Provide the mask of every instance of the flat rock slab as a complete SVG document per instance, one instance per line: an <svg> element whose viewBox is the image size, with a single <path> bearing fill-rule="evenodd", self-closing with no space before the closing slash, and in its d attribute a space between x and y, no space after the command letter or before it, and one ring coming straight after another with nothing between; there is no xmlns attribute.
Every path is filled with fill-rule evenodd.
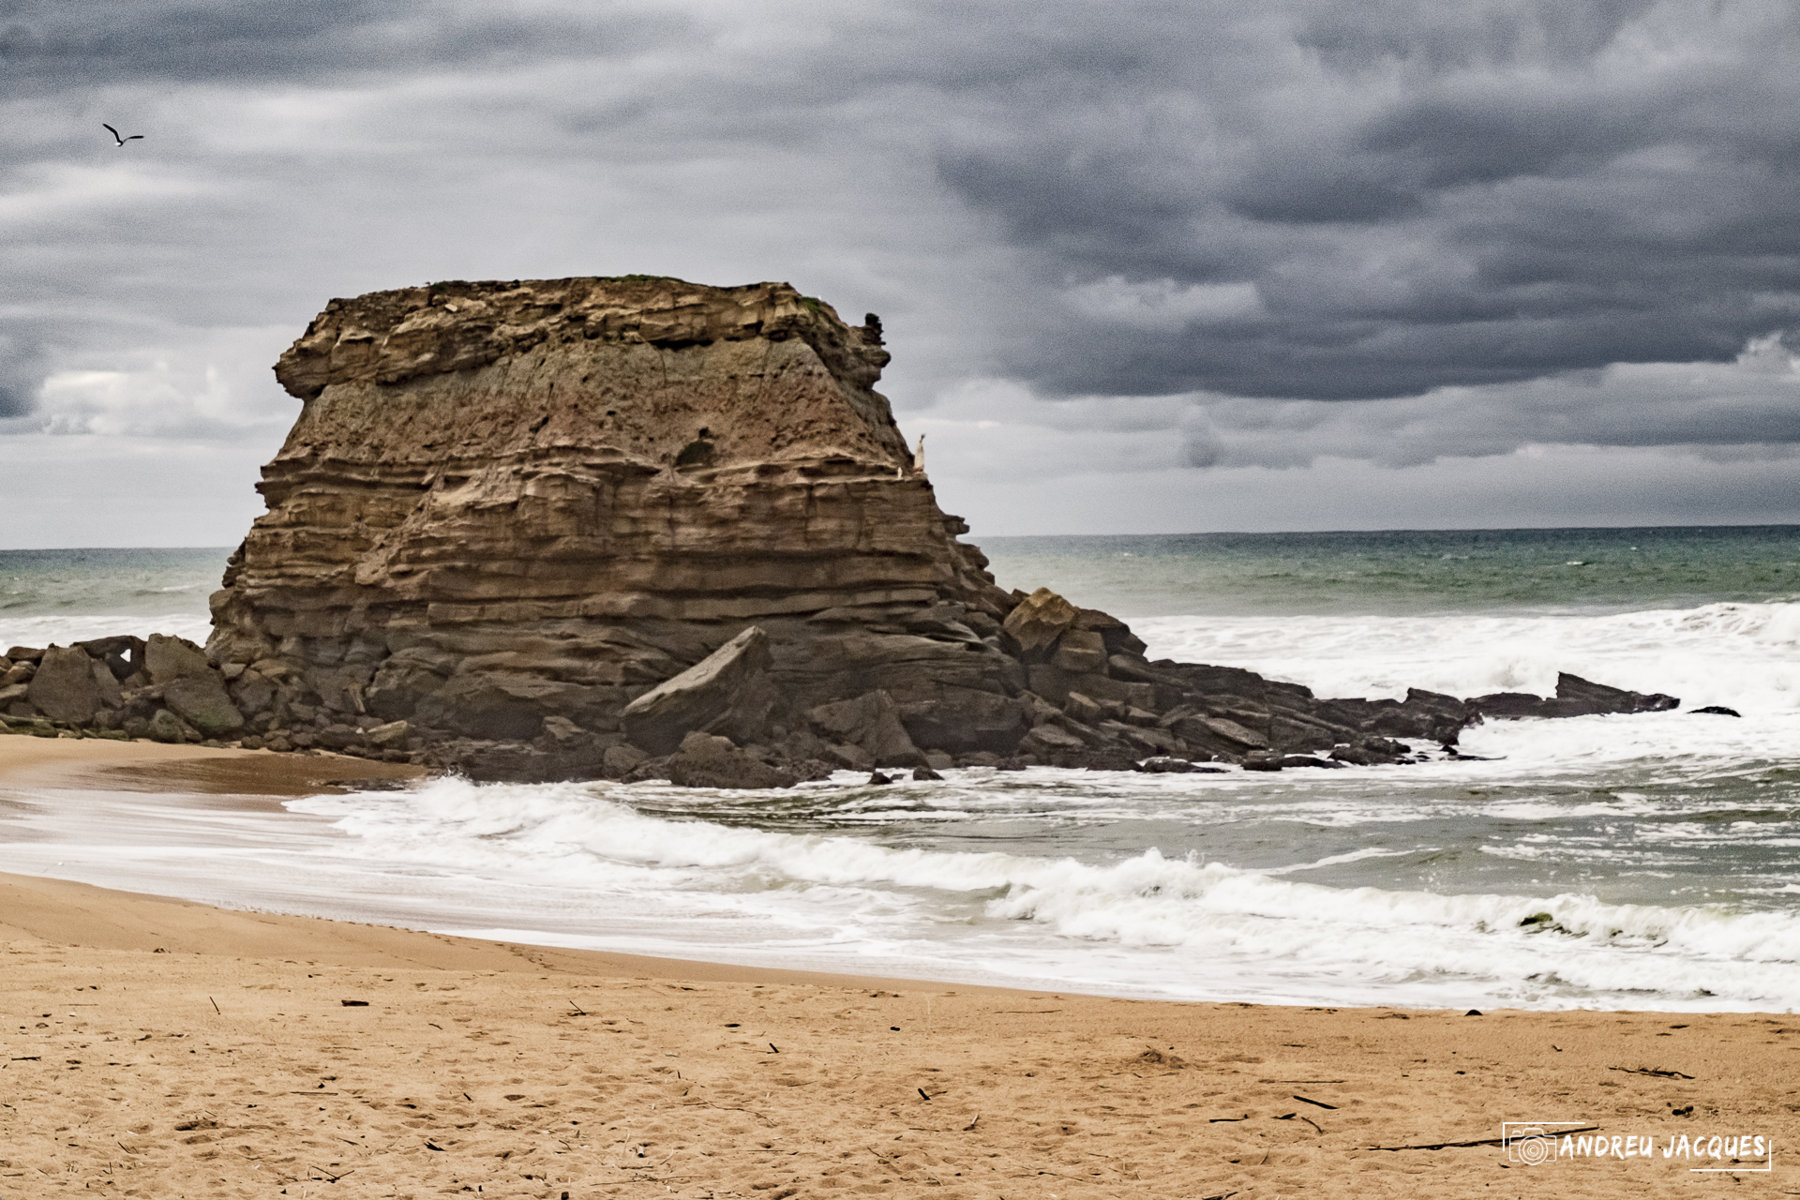
<svg viewBox="0 0 1800 1200"><path fill-rule="evenodd" d="M746 741L755 737L766 720L774 699L767 678L770 661L768 638L761 628L752 625L694 665L633 700L620 715L629 742L656 756L674 752L690 732L716 733Z"/></svg>

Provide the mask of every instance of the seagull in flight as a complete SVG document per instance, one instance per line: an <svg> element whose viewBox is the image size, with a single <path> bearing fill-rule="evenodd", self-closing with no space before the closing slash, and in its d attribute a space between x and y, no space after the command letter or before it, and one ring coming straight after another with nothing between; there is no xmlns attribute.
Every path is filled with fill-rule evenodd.
<svg viewBox="0 0 1800 1200"><path fill-rule="evenodd" d="M140 140L144 138L144 135L137 135L123 136L111 125L103 122L103 127L109 131L114 137L118 147L123 147L129 140Z"/></svg>

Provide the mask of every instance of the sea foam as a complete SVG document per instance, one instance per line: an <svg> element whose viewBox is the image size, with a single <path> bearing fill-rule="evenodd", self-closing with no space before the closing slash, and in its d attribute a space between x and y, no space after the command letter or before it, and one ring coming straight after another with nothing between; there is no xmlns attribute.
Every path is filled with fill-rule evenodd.
<svg viewBox="0 0 1800 1200"><path fill-rule="evenodd" d="M1553 694L1559 670L1615 686L1678 695L1688 707L1719 704L1750 711L1800 711L1800 603L1714 603L1693 608L1604 613L1408 616L1148 617L1132 623L1154 657L1240 666L1307 685L1323 696L1399 697L1411 686L1467 697L1507 690Z"/></svg>
<svg viewBox="0 0 1800 1200"><path fill-rule="evenodd" d="M293 802L296 809L332 818L353 841L339 851L380 865L442 870L557 909L562 943L634 948L651 913L668 946L739 960L844 968L844 956L897 973L1006 982L1049 979L1124 994L1410 1004L1505 1004L1545 1007L1627 1003L1652 1008L1788 1008L1800 1003L1800 918L1785 912L1610 903L1579 891L1537 895L1451 894L1406 887L1337 887L1149 849L1111 861L886 845L867 837L745 828L688 816L654 816L608 797L609 788L577 785L478 785L442 779L405 793L373 793ZM614 914L629 914L630 946L610 936ZM512 925L530 925L530 912L510 913Z"/></svg>

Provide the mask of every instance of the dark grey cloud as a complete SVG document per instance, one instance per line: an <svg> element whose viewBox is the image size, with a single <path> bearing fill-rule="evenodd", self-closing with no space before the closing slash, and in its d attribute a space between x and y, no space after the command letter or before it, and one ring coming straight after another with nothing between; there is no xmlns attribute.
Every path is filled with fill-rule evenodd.
<svg viewBox="0 0 1800 1200"><path fill-rule="evenodd" d="M34 398L31 392L35 382L29 370L22 370L10 364L0 365L0 419L24 416L32 411Z"/></svg>
<svg viewBox="0 0 1800 1200"><path fill-rule="evenodd" d="M1509 63L1524 55L1536 55L1571 67L1587 62L1616 40L1630 25L1665 7L1660 0L1472 0L1452 7L1421 0L1365 0L1355 6L1312 6L1294 35L1295 44L1320 55L1335 71L1354 72L1397 61L1414 63L1425 72L1442 72ZM1712 6L1712 12L1723 13L1723 6Z"/></svg>
<svg viewBox="0 0 1800 1200"><path fill-rule="evenodd" d="M611 57L638 51L688 26L681 14L608 3L563 7L459 4L419 0L311 0L280 4L245 3L240 0L192 0L179 4L144 3L140 0L86 0L77 6L40 0L14 0L0 8L0 94L80 81L91 88L117 82L242 82L283 79L312 85L353 73L541 60L553 56Z"/></svg>
<svg viewBox="0 0 1800 1200"><path fill-rule="evenodd" d="M9 320L0 315L0 421L27 416L33 411L49 356L41 322L17 319Z"/></svg>
<svg viewBox="0 0 1800 1200"><path fill-rule="evenodd" d="M1732 495L1734 468L1748 462L1785 463L1791 473L1800 462L1800 339L1757 338L1729 363L1620 364L1569 375L1476 387L1443 387L1425 395L1365 401L1262 399L1211 394L1136 398L1124 405L1116 396L1045 400L1017 383L974 384L920 419L941 448L938 464L954 463L959 473L1018 487L1040 477L1152 475L1161 472L1241 478L1244 471L1277 471L1304 495L1325 464L1354 464L1364 471L1450 475L1484 460L1537 461L1549 450L1577 448L1588 456L1648 452L1660 459L1644 482L1651 487L1658 472L1692 479L1697 462L1716 470L1715 491Z"/></svg>
<svg viewBox="0 0 1800 1200"><path fill-rule="evenodd" d="M1026 86L987 85L979 133L959 130L940 151L941 177L1027 255L1047 289L1111 279L1138 286L1252 284L1263 299L1260 311L1151 330L1045 311L1007 365L1051 391L1159 394L1201 389L1251 396L1339 399L1419 394L1434 387L1518 381L1615 362L1728 361L1752 337L1800 322L1800 77L1790 67L1800 40L1800 10L1772 3L1611 3L1343 4L1289 0L1262 6L1193 5L1186 30L1117 24L1114 41L1138 46L1141 70L1125 85L1055 62ZM1042 31L1069 14L1050 4L1032 22Z"/></svg>

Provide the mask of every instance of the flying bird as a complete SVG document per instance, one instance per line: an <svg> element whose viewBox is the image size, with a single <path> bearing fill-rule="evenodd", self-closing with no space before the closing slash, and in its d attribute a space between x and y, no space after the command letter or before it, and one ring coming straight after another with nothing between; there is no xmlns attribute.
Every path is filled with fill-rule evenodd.
<svg viewBox="0 0 1800 1200"><path fill-rule="evenodd" d="M123 136L112 126L106 123L102 123L104 128L108 130L114 137L118 146L121 147L127 142L131 140L139 140L144 138L144 135L130 135L129 137Z"/></svg>

